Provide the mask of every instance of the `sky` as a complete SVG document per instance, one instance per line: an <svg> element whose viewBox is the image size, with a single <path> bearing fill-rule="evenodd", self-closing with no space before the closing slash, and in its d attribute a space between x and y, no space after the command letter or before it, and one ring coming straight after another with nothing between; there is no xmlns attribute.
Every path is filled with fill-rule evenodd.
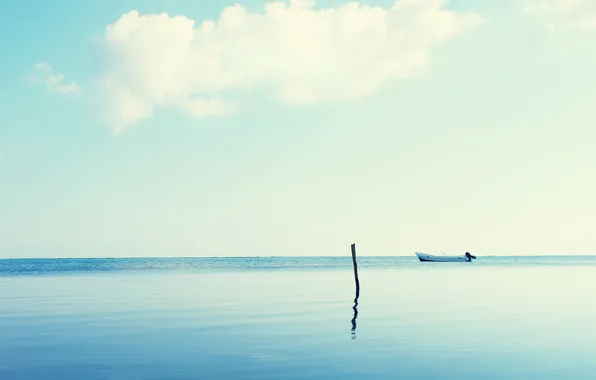
<svg viewBox="0 0 596 380"><path fill-rule="evenodd" d="M273 256L349 256L351 243L356 243L359 255L413 255L415 251L493 255L596 254L595 226L596 102L596 2L589 0L370 0L355 2L331 0L256 1L126 0L96 2L33 0L8 0L1 4L0 20L0 257Z"/></svg>

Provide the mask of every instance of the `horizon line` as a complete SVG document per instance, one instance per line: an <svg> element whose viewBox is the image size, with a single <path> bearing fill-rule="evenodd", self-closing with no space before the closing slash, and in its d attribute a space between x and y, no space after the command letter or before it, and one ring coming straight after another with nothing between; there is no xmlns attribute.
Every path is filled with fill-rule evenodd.
<svg viewBox="0 0 596 380"><path fill-rule="evenodd" d="M304 255L300 256L280 255L271 255L267 256L105 256L67 257L37 257L33 256L27 257L0 257L0 261L13 260L107 260L130 259L265 259L288 258L294 259L321 258L351 258L351 255ZM596 253L584 254L566 254L552 253L550 254L502 254L476 255L479 257L522 257L526 258L539 257L596 257ZM357 255L357 258L414 258L417 256L413 255Z"/></svg>

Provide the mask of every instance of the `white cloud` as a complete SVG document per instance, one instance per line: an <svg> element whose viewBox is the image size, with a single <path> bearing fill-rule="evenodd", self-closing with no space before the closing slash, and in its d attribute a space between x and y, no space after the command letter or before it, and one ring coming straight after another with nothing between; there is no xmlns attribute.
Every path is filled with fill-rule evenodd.
<svg viewBox="0 0 596 380"><path fill-rule="evenodd" d="M80 90L80 86L76 82L72 81L68 83L65 80L65 75L55 72L53 68L48 63L42 62L44 63L37 63L27 78L34 83L39 83L44 84L48 92L51 92L61 94L70 94L78 92Z"/></svg>
<svg viewBox="0 0 596 380"><path fill-rule="evenodd" d="M114 23L106 27L104 38L106 59L101 78L108 119L114 132L120 132L136 122L151 117L156 107L167 106L177 107L198 116L220 115L236 112L239 106L230 99L232 91L248 89L268 94L275 101L290 105L303 105L325 101L353 99L371 94L387 81L419 75L429 63L433 47L478 26L483 20L478 14L453 12L444 8L445 0L400 0L388 8L364 5L354 2L333 8L315 9L313 0L292 0L289 4L282 2L268 3L262 13L252 13L239 4L225 8L217 20L206 20L198 23L184 16L170 16L166 14L139 14L136 10L124 14Z"/></svg>
<svg viewBox="0 0 596 380"><path fill-rule="evenodd" d="M573 30L596 31L596 0L517 0L517 5L521 7L524 12L535 17L547 27L551 31Z"/></svg>

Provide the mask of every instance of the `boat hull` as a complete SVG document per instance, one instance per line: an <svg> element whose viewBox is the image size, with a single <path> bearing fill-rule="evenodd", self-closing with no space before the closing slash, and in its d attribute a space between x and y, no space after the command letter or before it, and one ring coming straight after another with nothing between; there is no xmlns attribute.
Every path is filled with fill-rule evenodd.
<svg viewBox="0 0 596 380"><path fill-rule="evenodd" d="M470 262L472 259L464 255L460 256L452 256L432 255L419 252L415 252L417 256L421 262Z"/></svg>

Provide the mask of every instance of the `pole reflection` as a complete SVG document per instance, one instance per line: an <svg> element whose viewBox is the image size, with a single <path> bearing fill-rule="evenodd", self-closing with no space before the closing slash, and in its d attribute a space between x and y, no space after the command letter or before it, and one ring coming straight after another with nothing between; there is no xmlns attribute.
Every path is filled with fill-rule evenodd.
<svg viewBox="0 0 596 380"><path fill-rule="evenodd" d="M352 337L352 339L356 339L356 329L357 325L356 322L358 314L358 308L357 310L358 304L358 298L357 296L354 300L354 304L352 308L354 313L351 321L352 327L351 331Z"/></svg>

